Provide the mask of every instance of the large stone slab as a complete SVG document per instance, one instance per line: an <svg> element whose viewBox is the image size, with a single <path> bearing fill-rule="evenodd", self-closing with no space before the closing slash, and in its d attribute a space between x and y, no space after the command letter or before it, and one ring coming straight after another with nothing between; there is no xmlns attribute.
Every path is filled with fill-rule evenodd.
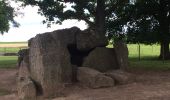
<svg viewBox="0 0 170 100"><path fill-rule="evenodd" d="M117 41L116 41L114 45L116 55L118 63L121 69L126 70L128 66L128 50L127 46L125 42L121 40Z"/></svg>
<svg viewBox="0 0 170 100"><path fill-rule="evenodd" d="M42 94L46 97L54 96L61 92L64 88L64 84L71 83L72 75L72 66L70 60L70 55L68 49L67 50L68 45L76 43L74 37L76 33L76 31L80 31L79 30L75 28L73 30L72 28L70 29L60 30L52 32L41 34L37 35L35 38L31 39L30 48L29 61L30 59L30 68L31 76L37 85L40 92L41 90L42 92Z"/></svg>
<svg viewBox="0 0 170 100"><path fill-rule="evenodd" d="M77 43L76 41L77 45L77 49L83 51L87 51L97 47L105 47L108 43L106 37L102 36L94 31L95 30L89 29L83 31L78 34L77 33L76 39Z"/></svg>
<svg viewBox="0 0 170 100"><path fill-rule="evenodd" d="M86 67L79 67L77 73L77 77L78 81L86 86L90 87L91 88L99 88L106 87L110 87L114 86L114 80L111 78L106 76L100 72L96 70Z"/></svg>
<svg viewBox="0 0 170 100"><path fill-rule="evenodd" d="M90 52L88 56L84 58L84 61L82 66L86 67L86 66L97 70L103 72L114 69L118 69L119 67L117 62L116 57L114 50L115 49L102 47L98 47L96 48Z"/></svg>

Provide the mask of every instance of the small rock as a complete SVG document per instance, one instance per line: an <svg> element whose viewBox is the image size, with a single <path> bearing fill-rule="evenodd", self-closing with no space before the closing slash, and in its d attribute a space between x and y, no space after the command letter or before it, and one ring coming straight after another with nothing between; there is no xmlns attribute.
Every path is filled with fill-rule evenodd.
<svg viewBox="0 0 170 100"><path fill-rule="evenodd" d="M36 88L33 82L30 78L20 77L19 81L21 81L17 84L19 85L18 90L18 96L20 100L36 100Z"/></svg>
<svg viewBox="0 0 170 100"><path fill-rule="evenodd" d="M79 80L81 84L82 83L87 86L91 88L97 88L106 87L110 87L114 86L114 80L111 78L107 76L106 76L102 73L96 70L86 67L79 67L78 69L77 76L78 82Z"/></svg>
<svg viewBox="0 0 170 100"><path fill-rule="evenodd" d="M133 82L135 80L134 75L133 75L130 73L126 72L122 70L112 70L114 71L107 72L105 75L109 76L116 81L117 84L122 84L120 85L124 84L127 84Z"/></svg>

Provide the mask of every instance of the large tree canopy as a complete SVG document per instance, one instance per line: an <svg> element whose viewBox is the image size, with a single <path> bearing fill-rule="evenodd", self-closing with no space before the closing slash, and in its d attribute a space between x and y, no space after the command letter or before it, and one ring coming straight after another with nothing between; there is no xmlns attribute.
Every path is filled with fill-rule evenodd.
<svg viewBox="0 0 170 100"><path fill-rule="evenodd" d="M25 5L32 5L39 6L39 14L43 15L47 18L46 19L44 22L48 23L49 26L51 22L54 23L60 23L65 20L70 19L84 20L88 25L90 27L95 29L101 34L105 34L106 32L107 25L106 22L107 19L111 19L112 17L113 12L114 12L118 5L121 5L128 2L128 0L19 0L23 2L24 2ZM68 9L67 10L66 5L70 5L68 4L72 5L71 8L72 9Z"/></svg>
<svg viewBox="0 0 170 100"><path fill-rule="evenodd" d="M152 43L161 43L161 51L160 55L161 59L163 57L166 59L170 58L169 48L170 36L170 0L136 0L136 2L130 3L121 7L119 11L120 12L116 12L116 17L114 21L110 22L111 24L109 25L113 25L115 26L112 30L123 32L122 26L127 28L126 33L127 31L128 41L130 42L137 43L135 42L151 44Z"/></svg>
<svg viewBox="0 0 170 100"><path fill-rule="evenodd" d="M14 14L14 9L8 4L6 0L0 0L0 33L3 34L4 32L8 32L10 25L10 21L16 28L19 24L14 20L15 12Z"/></svg>

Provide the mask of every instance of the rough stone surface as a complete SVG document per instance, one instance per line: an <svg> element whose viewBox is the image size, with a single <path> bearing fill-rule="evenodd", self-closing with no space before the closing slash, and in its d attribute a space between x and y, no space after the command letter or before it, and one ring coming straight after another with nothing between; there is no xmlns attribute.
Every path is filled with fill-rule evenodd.
<svg viewBox="0 0 170 100"><path fill-rule="evenodd" d="M115 49L102 47L98 47L96 48L90 52L88 56L84 58L84 61L82 66L86 67L86 66L97 70L103 72L114 69L118 69L119 67L117 62L116 57L114 50Z"/></svg>
<svg viewBox="0 0 170 100"><path fill-rule="evenodd" d="M29 51L28 53L29 49L23 49L24 50L20 50L18 53L18 69L19 67L18 74L18 79L25 79L29 77L30 77L29 61L28 54L29 56ZM19 80L18 82L20 82Z"/></svg>
<svg viewBox="0 0 170 100"><path fill-rule="evenodd" d="M36 84L40 87L38 87L39 91L42 91L42 94L46 97L54 96L62 91L63 87L64 89L63 85L67 83L71 83L72 75L72 66L70 60L70 56L67 46L74 43L75 42L73 38L76 33L77 30L78 31L77 27L75 30L71 27L71 29L60 30L43 34L40 34L35 37L36 38L31 39L30 48L29 60L30 60L30 69L32 79L35 80Z"/></svg>
<svg viewBox="0 0 170 100"><path fill-rule="evenodd" d="M18 84L19 88L18 86L18 96L20 100L36 100L36 88L33 82L30 78L26 77L28 78L23 77L25 78L21 77L20 77L19 81L20 81Z"/></svg>
<svg viewBox="0 0 170 100"><path fill-rule="evenodd" d="M77 78L79 82L91 88L97 88L106 87L110 87L114 86L114 80L112 78L108 77L101 73L96 70L86 67L79 67L77 73Z"/></svg>
<svg viewBox="0 0 170 100"><path fill-rule="evenodd" d="M117 85L118 84L122 84L120 85L124 84L127 84L135 81L135 78L133 74L126 72L122 70L113 70L108 72L104 75L110 76L113 80L114 79Z"/></svg>
<svg viewBox="0 0 170 100"><path fill-rule="evenodd" d="M107 45L107 42L104 36L103 37L96 33L91 29L89 29L82 31L79 28L73 27L69 29L57 30L52 32L48 32L43 34L39 34L33 38L29 40L28 45L30 49L20 50L18 59L19 73L19 83L20 85L19 90L19 95L24 98L28 96L27 95L28 91L34 91L33 87L36 87L36 94L34 95L45 97L45 98L58 96L65 89L67 85L73 82L77 82L77 78L82 83L92 88L109 87L114 85L114 81L112 78L105 75L100 72L105 72L109 70L118 69L120 68L116 57L119 59L125 59L125 57L121 58L121 53L115 53L116 50L103 47ZM117 51L123 47L117 46ZM33 98L34 93L29 96ZM79 68L76 66L84 66ZM91 68L85 68L89 66ZM21 91L25 91L27 92L20 92ZM118 54L118 56L115 55ZM120 65L123 66L125 65Z"/></svg>
<svg viewBox="0 0 170 100"><path fill-rule="evenodd" d="M108 44L106 38L107 37L102 36L104 37L100 36L101 35L95 32L95 31L91 29L86 29L88 30L85 30L79 33L79 35L78 33L76 37L77 45L77 49L81 50L82 51L87 51L96 47L103 47L107 45Z"/></svg>
<svg viewBox="0 0 170 100"><path fill-rule="evenodd" d="M128 66L128 49L126 44L124 43L126 42L124 42L120 40L120 41L115 42L114 46L117 59L119 65L121 69L126 70Z"/></svg>

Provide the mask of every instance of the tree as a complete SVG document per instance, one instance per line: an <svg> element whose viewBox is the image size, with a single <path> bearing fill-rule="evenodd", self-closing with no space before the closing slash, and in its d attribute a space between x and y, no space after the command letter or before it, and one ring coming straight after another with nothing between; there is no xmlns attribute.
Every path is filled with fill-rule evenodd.
<svg viewBox="0 0 170 100"><path fill-rule="evenodd" d="M16 27L20 26L19 25L14 19L15 13L14 9L8 4L6 0L2 0L1 2L0 0L0 33L3 34L4 32L8 32L10 26L10 22Z"/></svg>
<svg viewBox="0 0 170 100"><path fill-rule="evenodd" d="M86 22L88 24L89 28L94 28L97 32L103 36L105 36L107 24L105 24L107 19L110 18L117 6L121 4L126 3L129 1L127 0L19 0L21 1L25 4L23 5L32 5L39 6L39 14L43 15L47 18L46 19L44 22L44 23L48 23L49 26L52 23L60 23L65 20L69 19L73 19L82 20ZM68 4L72 5L71 8L72 9L65 9Z"/></svg>
<svg viewBox="0 0 170 100"><path fill-rule="evenodd" d="M119 13L118 11L116 14L117 19L113 22L111 22L115 24L117 23L121 23L114 28L118 28L122 33L122 30L120 26L126 26L128 39L131 42L140 42L149 44L158 42L161 44L160 57L160 58L169 59L170 57L169 49L170 35L170 1L168 0L136 0L136 2L125 5L120 8L121 9Z"/></svg>

